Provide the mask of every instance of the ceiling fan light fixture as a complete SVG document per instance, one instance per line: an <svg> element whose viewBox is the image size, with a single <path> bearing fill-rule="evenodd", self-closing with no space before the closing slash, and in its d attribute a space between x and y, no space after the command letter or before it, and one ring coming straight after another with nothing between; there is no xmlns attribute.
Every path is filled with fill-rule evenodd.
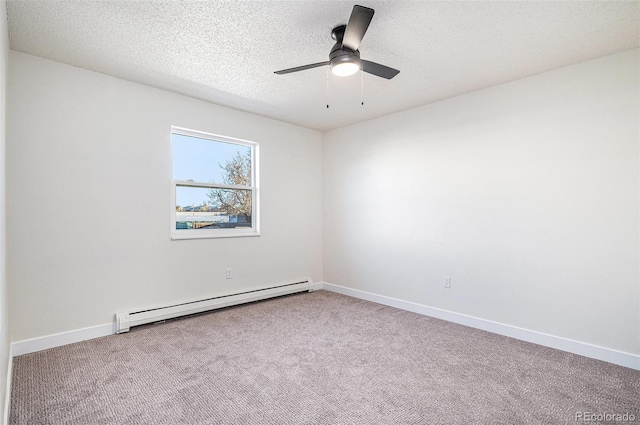
<svg viewBox="0 0 640 425"><path fill-rule="evenodd" d="M332 73L337 76L350 76L358 72L361 68L361 61L355 56L348 55L344 55L332 59L330 64Z"/></svg>

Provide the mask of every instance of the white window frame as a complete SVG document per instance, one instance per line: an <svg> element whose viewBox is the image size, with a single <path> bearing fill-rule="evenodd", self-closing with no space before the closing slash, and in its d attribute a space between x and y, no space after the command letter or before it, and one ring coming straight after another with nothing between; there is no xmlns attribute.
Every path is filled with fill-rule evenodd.
<svg viewBox="0 0 640 425"><path fill-rule="evenodd" d="M170 135L171 157L170 171L171 181L171 240L240 237L251 237L260 235L259 226L260 211L259 206L259 160L259 144L255 142L179 127L172 126ZM215 183L178 180L173 178L173 134L210 140L214 142L220 142L234 144L251 148L251 168L252 186L231 185ZM195 187L218 189L234 189L251 190L252 207L251 222L251 227L220 229L176 229L176 190L178 186ZM218 166L216 163L211 166Z"/></svg>

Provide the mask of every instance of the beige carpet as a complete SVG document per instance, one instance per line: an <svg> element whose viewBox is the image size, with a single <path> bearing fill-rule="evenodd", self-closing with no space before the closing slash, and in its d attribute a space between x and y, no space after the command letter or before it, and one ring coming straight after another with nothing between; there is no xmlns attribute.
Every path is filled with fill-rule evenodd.
<svg viewBox="0 0 640 425"><path fill-rule="evenodd" d="M155 424L557 424L576 423L576 413L633 415L640 424L640 372L625 368L325 291L320 291L235 307L195 317L133 329L130 333L106 337L14 358L11 424ZM588 423L622 423L613 420Z"/></svg>

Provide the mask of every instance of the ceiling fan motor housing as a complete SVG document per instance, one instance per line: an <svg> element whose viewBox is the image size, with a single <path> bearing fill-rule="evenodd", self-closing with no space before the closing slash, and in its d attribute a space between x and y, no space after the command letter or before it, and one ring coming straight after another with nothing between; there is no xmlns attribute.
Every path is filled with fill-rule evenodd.
<svg viewBox="0 0 640 425"><path fill-rule="evenodd" d="M343 63L355 63L362 69L359 50L352 51L342 44L346 25L339 25L332 30L331 38L337 41L333 46L330 53L329 58L330 65L332 68L337 65Z"/></svg>

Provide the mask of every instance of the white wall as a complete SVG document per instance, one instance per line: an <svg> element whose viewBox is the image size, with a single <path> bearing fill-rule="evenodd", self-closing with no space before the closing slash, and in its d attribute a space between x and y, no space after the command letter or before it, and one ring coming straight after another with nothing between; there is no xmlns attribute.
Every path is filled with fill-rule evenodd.
<svg viewBox="0 0 640 425"><path fill-rule="evenodd" d="M178 302L309 277L321 281L321 201L321 133L313 131L25 54L10 51L7 153L8 245L7 267L10 286L12 340L17 341L112 322L116 311ZM170 241L170 126L173 125L260 142L261 237ZM224 268L232 266L235 278L226 281Z"/></svg>
<svg viewBox="0 0 640 425"><path fill-rule="evenodd" d="M636 49L326 133L320 133L16 52L10 52L7 145L7 261L13 342L113 321L115 311L181 301L308 276L320 280L631 353L640 353L639 74ZM262 236L258 238L171 241L169 237L169 125L177 125L261 142ZM0 340L0 365L6 364L6 340ZM441 287L443 275L452 275L453 288ZM224 280L224 268L234 267L234 280Z"/></svg>
<svg viewBox="0 0 640 425"><path fill-rule="evenodd" d="M8 35L6 9L6 2L1 0L0 5L0 418L4 418L4 411L9 407L5 405L6 385L9 374L8 368L11 364L10 359L10 341L7 281L6 274L6 250L5 237L6 233L5 210L5 147L6 109L7 67L9 54L8 43Z"/></svg>
<svg viewBox="0 0 640 425"><path fill-rule="evenodd" d="M324 281L629 353L640 353L639 218L639 58L637 49L556 70L326 133L323 151L324 217ZM452 289L441 287L444 275L452 276Z"/></svg>

